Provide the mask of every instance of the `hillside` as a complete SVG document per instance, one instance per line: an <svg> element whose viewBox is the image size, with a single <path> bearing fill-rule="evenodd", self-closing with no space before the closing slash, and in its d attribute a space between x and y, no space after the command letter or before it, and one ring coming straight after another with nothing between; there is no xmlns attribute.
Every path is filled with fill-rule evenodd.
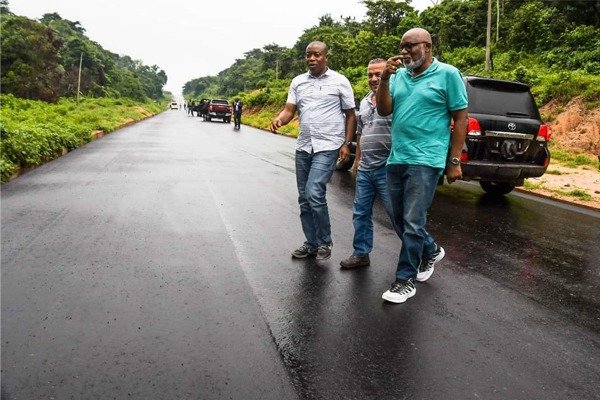
<svg viewBox="0 0 600 400"><path fill-rule="evenodd" d="M554 100L544 106L539 110L546 116L554 116L553 120L549 123L553 132L552 142L554 148L558 147L574 154L582 153L588 155L592 159L597 158L600 163L600 106L590 110L586 109L580 97L576 97L564 105ZM553 158L546 174L539 178L527 180L525 190L564 201L576 203L600 210L600 168L588 165L574 167ZM584 192L590 196L589 200Z"/></svg>
<svg viewBox="0 0 600 400"><path fill-rule="evenodd" d="M561 146L574 151L588 153L600 157L600 107L587 111L580 97L575 97L565 105L561 105L558 101L552 101L539 109L543 115L555 115L556 117L551 123L553 134L553 141Z"/></svg>

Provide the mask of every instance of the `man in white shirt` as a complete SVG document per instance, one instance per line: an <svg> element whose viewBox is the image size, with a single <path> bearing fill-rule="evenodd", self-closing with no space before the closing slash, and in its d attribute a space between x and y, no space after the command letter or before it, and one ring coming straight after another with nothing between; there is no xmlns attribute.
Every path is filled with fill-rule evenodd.
<svg viewBox="0 0 600 400"><path fill-rule="evenodd" d="M296 177L299 196L300 214L301 223L306 240L300 247L292 252L293 258L303 258L315 254L318 261L331 258L332 244L330 222L326 198L326 185L332 176L337 158L346 161L350 153L349 146L356 128L355 103L353 90L347 78L327 67L328 55L328 47L324 42L314 41L306 47L306 60L309 72L296 76L291 83L285 107L271 123L271 131L276 132L278 128L290 122L298 110L300 122L300 131L296 147Z"/></svg>

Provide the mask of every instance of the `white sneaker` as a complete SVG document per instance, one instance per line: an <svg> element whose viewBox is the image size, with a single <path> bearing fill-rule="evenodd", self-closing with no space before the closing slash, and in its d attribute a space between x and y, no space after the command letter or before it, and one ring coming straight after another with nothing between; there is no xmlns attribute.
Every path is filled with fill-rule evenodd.
<svg viewBox="0 0 600 400"><path fill-rule="evenodd" d="M409 298L416 294L416 289L412 278L405 281L401 280L397 278L392 284L390 289L383 294L381 299L394 303L403 303Z"/></svg>
<svg viewBox="0 0 600 400"><path fill-rule="evenodd" d="M432 257L426 260L422 258L419 268L416 280L420 282L423 282L429 279L433 273L435 264L444 258L445 252L443 248L438 246L436 250L433 254Z"/></svg>

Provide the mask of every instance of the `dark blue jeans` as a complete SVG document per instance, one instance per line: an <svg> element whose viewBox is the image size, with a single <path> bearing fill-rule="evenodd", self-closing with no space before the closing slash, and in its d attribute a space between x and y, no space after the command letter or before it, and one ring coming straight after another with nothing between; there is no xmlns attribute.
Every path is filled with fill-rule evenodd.
<svg viewBox="0 0 600 400"><path fill-rule="evenodd" d="M311 154L300 151L296 151L295 161L297 186L299 195L298 200L300 207L300 216L302 227L306 240L305 244L312 248L316 248L320 245L332 243L331 235L330 222L326 198L326 185L329 181L333 173L336 161L338 157L338 150L330 150Z"/></svg>
<svg viewBox="0 0 600 400"><path fill-rule="evenodd" d="M372 212L376 196L378 195L382 201L386 211L392 221L392 209L390 199L387 188L386 164L374 170L366 171L358 169L356 177L356 183L355 196L353 206L353 224L354 228L353 251L353 255L358 256L364 256L369 255L373 247L373 231Z"/></svg>
<svg viewBox="0 0 600 400"><path fill-rule="evenodd" d="M416 277L419 265L422 257L430 257L435 251L436 247L435 240L426 230L427 212L432 202L435 193L438 180L444 170L427 166L399 164L389 164L387 168L387 181L392 207L394 223L402 241L402 245L397 266L396 277L403 280Z"/></svg>

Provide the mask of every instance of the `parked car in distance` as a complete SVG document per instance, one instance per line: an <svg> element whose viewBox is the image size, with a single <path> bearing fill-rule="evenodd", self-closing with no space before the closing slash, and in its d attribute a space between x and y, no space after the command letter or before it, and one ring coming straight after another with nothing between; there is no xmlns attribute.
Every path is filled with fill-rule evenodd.
<svg viewBox="0 0 600 400"><path fill-rule="evenodd" d="M533 96L528 85L517 82L478 77L464 77L468 98L468 131L460 162L464 180L478 180L483 190L490 194L501 195L511 192L515 187L524 185L524 178L539 177L544 174L549 164L551 156L548 147L551 136L551 130L542 120Z"/></svg>
<svg viewBox="0 0 600 400"><path fill-rule="evenodd" d="M177 102L176 101L172 101L170 104L170 108L171 110L176 109L178 110L179 108L179 106Z"/></svg>
<svg viewBox="0 0 600 400"><path fill-rule="evenodd" d="M208 104L208 110L206 120L210 122L214 118L218 118L223 120L223 122L230 123L231 121L232 109L232 105L230 105L228 100L224 99L211 99Z"/></svg>

